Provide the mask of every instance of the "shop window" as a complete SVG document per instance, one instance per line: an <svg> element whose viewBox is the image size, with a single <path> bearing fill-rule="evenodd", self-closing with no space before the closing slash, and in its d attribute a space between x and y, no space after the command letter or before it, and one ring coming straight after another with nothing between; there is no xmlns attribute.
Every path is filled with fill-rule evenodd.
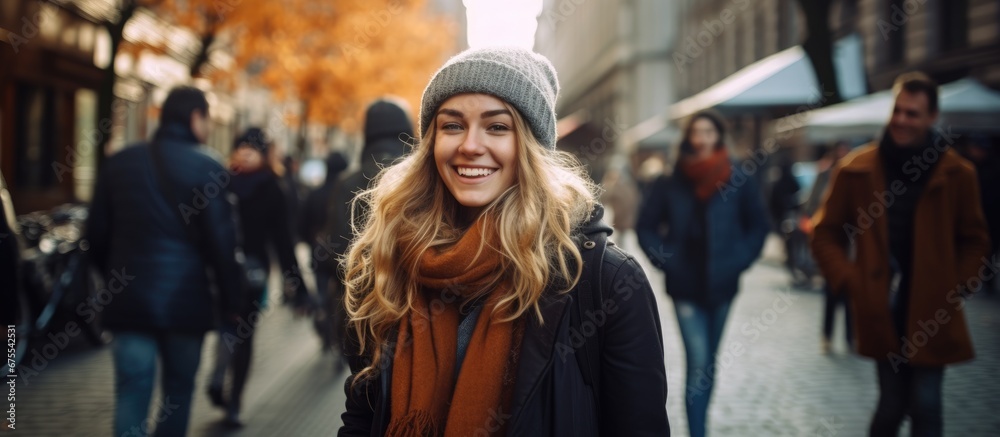
<svg viewBox="0 0 1000 437"><path fill-rule="evenodd" d="M16 106L18 115L15 130L15 154L16 164L15 179L19 189L36 190L45 190L57 185L56 175L52 168L55 158L55 147L57 128L56 123L55 94L52 89L22 84L16 88Z"/></svg>

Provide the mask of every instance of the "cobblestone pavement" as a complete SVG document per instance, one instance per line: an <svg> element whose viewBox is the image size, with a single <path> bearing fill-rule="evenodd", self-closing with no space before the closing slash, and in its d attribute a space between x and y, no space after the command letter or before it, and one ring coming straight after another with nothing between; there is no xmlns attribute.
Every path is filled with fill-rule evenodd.
<svg viewBox="0 0 1000 437"><path fill-rule="evenodd" d="M868 360L846 353L839 325L833 355L820 354L819 337L823 300L820 292L787 290L788 278L774 258L767 255L744 276L742 290L735 301L720 349L719 374L710 411L710 429L712 436L863 436L877 400L874 364ZM221 412L209 405L205 389L211 366L215 336L207 337L189 429L191 436L316 436L336 434L344 404L343 384L346 374L334 374L332 356L321 354L318 341L307 320L294 318L287 308L276 307L264 314L255 341L256 355L244 402L245 429L230 432L220 426ZM51 436L110 436L113 402L113 371L109 348L93 349L78 340L27 381L17 385L17 431L0 430L0 435ZM950 436L994 436L1000 434L1000 415L993 411L1000 406L1000 379L989 373L1000 366L1000 298L979 295L969 302L967 312L978 356L975 362L949 367L945 376L945 435ZM667 406L674 435L687 436L684 409L684 352L670 299L664 294L663 277L635 249L634 238L625 235L620 243L638 256L655 289L664 332L670 393Z"/></svg>

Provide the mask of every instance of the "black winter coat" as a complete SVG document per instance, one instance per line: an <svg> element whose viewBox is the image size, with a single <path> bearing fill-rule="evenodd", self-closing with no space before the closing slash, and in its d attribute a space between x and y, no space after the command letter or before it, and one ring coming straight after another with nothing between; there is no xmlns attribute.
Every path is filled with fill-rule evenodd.
<svg viewBox="0 0 1000 437"><path fill-rule="evenodd" d="M738 290L740 276L759 257L770 227L756 180L734 164L733 172L728 184L703 203L696 198L690 181L680 173L656 179L644 202L636 227L636 233L640 246L654 266L663 270L665 274L666 292L675 299L692 301L707 307L713 307L733 299Z"/></svg>
<svg viewBox="0 0 1000 437"><path fill-rule="evenodd" d="M282 284L295 290L288 290L299 295L307 294L294 251L295 242L291 231L290 214L287 208L289 193L283 188L278 176L269 169L265 168L254 172L234 174L229 188L238 198L239 221L242 231L244 252L249 260L252 256L265 267L271 266L270 254L272 250L279 263L282 274ZM251 301L260 296L250 296ZM268 267L265 272L271 272Z"/></svg>
<svg viewBox="0 0 1000 437"><path fill-rule="evenodd" d="M528 312L518 371L509 413L501 412L496 416L505 422L508 436L670 436L666 407L667 391L662 335L657 307L652 291L642 269L633 257L609 242L603 258L601 286L606 319L603 324L596 318L601 330L600 399L597 406L591 388L585 383L571 345L575 344L570 327L570 312L579 291L577 286L567 294L547 293L542 303L543 327L533 312ZM377 377L361 383L351 391L352 376L346 383L347 407L338 436L383 436L390 420L391 355L388 364ZM612 230L600 220L600 210L583 231L584 235ZM357 359L350 364L356 375L364 364Z"/></svg>
<svg viewBox="0 0 1000 437"><path fill-rule="evenodd" d="M189 129L182 125L164 125L157 133L160 148L178 206L172 206L161 192L149 145L141 144L126 148L107 159L98 177L88 218L86 231L92 259L114 296L106 307L101 307L104 325L110 329L129 330L159 330L200 333L214 328L219 307L228 314L239 310L244 285L242 269L236 257L238 239L234 208L226 196L225 186L229 173L201 148ZM200 232L200 248L195 246L177 210ZM212 268L219 295L214 297L206 268Z"/></svg>

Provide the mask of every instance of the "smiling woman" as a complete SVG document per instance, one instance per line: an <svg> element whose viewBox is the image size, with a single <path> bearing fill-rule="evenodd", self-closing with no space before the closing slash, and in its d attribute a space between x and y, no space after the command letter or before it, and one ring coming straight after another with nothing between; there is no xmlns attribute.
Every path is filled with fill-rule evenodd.
<svg viewBox="0 0 1000 437"><path fill-rule="evenodd" d="M603 212L579 163L568 154L556 150L556 99L559 89L555 70L546 58L521 48L469 49L450 60L434 76L421 98L420 143L399 163L384 170L361 198L372 210L348 252L345 263L346 305L355 346L341 435L438 436L479 435L525 435L546 429L559 436L614 435L670 435L665 411L666 381L659 320L650 286L636 260L612 245L603 245L611 228L601 221ZM580 295L598 303L587 313L601 322L581 330ZM566 353L582 346L588 359L565 359ZM601 342L577 341L580 332Z"/></svg>
<svg viewBox="0 0 1000 437"><path fill-rule="evenodd" d="M516 178L517 139L515 135L513 114L501 99L485 94L460 94L446 100L437 114L434 154L439 175L449 191L462 206L476 212L496 199L505 191L514 185Z"/></svg>

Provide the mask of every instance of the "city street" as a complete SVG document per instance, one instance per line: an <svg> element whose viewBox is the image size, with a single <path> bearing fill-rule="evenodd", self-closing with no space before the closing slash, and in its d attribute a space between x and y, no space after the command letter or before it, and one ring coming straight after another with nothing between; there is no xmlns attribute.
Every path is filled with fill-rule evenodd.
<svg viewBox="0 0 1000 437"><path fill-rule="evenodd" d="M719 373L710 413L710 430L713 436L864 436L876 402L875 371L872 362L846 354L839 325L832 355L821 355L819 337L823 300L821 292L787 290L788 277L780 267L779 243L771 237L764 256L743 278L743 289L733 307L719 354ZM244 403L245 428L230 432L221 427L222 412L210 405L205 389L211 368L215 335L206 340L190 428L190 436L310 436L333 435L339 426L344 403L343 384L347 373L333 374L333 357L323 354L308 319L295 319L289 309L277 305L264 314L256 339L256 355ZM17 431L0 434L34 436L105 436L111 433L113 402L113 374L110 347L97 351L77 340L36 375L17 385ZM991 374L1000 364L1000 300L995 296L974 296L967 309L978 358L970 363L948 368L945 379L945 436L996 436L1000 419L993 411L998 405L1000 379ZM663 289L662 274L649 266L645 258L633 250L644 266L657 294L667 353L666 361L670 391L668 408L673 435L687 436L683 402L683 348L671 304ZM623 246L634 250L634 239L626 236Z"/></svg>

